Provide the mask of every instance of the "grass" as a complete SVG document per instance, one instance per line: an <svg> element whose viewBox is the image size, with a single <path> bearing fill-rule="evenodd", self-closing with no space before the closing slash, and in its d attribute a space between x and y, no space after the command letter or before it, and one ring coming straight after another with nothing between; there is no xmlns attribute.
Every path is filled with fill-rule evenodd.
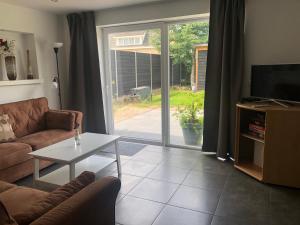
<svg viewBox="0 0 300 225"><path fill-rule="evenodd" d="M192 90L180 89L172 89L174 88L170 89L170 97L169 99L170 103L170 107L187 106L192 104L192 102L198 102L203 104L204 100L204 91L194 92L190 91ZM161 94L154 94L152 98L152 102L150 102L150 104L155 105L160 105L161 103Z"/></svg>
<svg viewBox="0 0 300 225"><path fill-rule="evenodd" d="M188 106L192 104L192 102L197 102L198 104L203 106L204 100L204 91L192 92L190 89L180 87L170 88L170 107L172 108L180 106L181 107ZM158 89L153 91L152 96L152 101L150 100L139 102L130 103L122 102L114 103L115 109L123 108L121 107L127 105L131 105L137 107L160 107L161 105L162 95L161 97L160 89Z"/></svg>

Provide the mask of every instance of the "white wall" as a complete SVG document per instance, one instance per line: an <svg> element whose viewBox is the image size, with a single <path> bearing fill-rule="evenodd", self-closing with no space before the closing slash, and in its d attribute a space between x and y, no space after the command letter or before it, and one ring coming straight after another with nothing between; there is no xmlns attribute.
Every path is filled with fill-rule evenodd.
<svg viewBox="0 0 300 225"><path fill-rule="evenodd" d="M159 19L177 17L195 15L200 14L204 14L209 12L209 0L182 0L178 1L169 1L157 2L139 5L119 8L102 10L96 12L96 26L106 25L119 24L140 21L155 20Z"/></svg>
<svg viewBox="0 0 300 225"><path fill-rule="evenodd" d="M251 65L260 64L273 64L296 63L300 63L300 0L246 0L246 15L245 38L245 83L244 94L249 96L251 69Z"/></svg>
<svg viewBox="0 0 300 225"><path fill-rule="evenodd" d="M14 6L2 3L0 3L0 29L23 32L34 33L36 40L36 46L38 66L39 75L44 80L43 84L15 86L0 86L0 104L15 101L46 96L48 99L51 107L58 107L58 98L57 89L53 89L52 84L52 79L56 72L55 56L53 50L53 43L57 42L58 32L58 21L57 16L48 13L22 7Z"/></svg>

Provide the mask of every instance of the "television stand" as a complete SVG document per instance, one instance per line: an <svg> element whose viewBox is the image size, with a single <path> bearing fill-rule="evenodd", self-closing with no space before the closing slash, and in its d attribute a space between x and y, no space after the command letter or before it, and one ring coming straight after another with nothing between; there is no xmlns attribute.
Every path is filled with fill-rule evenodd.
<svg viewBox="0 0 300 225"><path fill-rule="evenodd" d="M286 108L289 108L289 105L281 102L279 100L271 99L266 99L262 100L252 102L254 103L273 103ZM256 106L254 105L255 108L263 107L272 106L274 105L271 104L269 105L256 105Z"/></svg>
<svg viewBox="0 0 300 225"><path fill-rule="evenodd" d="M300 128L300 105L291 106L287 108L280 105L271 103L264 107L256 108L254 103L247 103L243 104L237 104L235 156L235 167L239 170L253 177L262 182L286 186L300 188ZM254 132L249 128L254 125L258 132Z"/></svg>

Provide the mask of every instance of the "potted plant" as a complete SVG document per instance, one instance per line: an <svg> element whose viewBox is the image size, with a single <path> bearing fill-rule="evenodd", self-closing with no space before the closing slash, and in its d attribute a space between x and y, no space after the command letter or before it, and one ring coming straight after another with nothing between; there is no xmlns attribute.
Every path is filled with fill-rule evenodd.
<svg viewBox="0 0 300 225"><path fill-rule="evenodd" d="M192 104L184 107L179 107L176 112L175 115L179 121L182 129L184 138L185 144L189 145L193 145L197 146L201 145L202 141L203 129L203 111L202 113L203 104L195 102L192 102Z"/></svg>

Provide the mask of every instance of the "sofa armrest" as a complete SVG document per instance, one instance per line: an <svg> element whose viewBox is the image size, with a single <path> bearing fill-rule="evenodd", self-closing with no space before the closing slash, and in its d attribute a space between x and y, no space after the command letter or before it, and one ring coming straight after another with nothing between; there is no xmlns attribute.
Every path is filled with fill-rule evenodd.
<svg viewBox="0 0 300 225"><path fill-rule="evenodd" d="M114 177L105 177L100 180L93 183L89 185L68 199L33 222L29 225L96 225L115 225L115 205L117 196L120 189L121 183L119 179Z"/></svg>
<svg viewBox="0 0 300 225"><path fill-rule="evenodd" d="M75 119L74 127L73 129L77 128L81 128L82 126L83 113L79 111L69 110L49 110L49 112L55 112L70 113L74 115Z"/></svg>

